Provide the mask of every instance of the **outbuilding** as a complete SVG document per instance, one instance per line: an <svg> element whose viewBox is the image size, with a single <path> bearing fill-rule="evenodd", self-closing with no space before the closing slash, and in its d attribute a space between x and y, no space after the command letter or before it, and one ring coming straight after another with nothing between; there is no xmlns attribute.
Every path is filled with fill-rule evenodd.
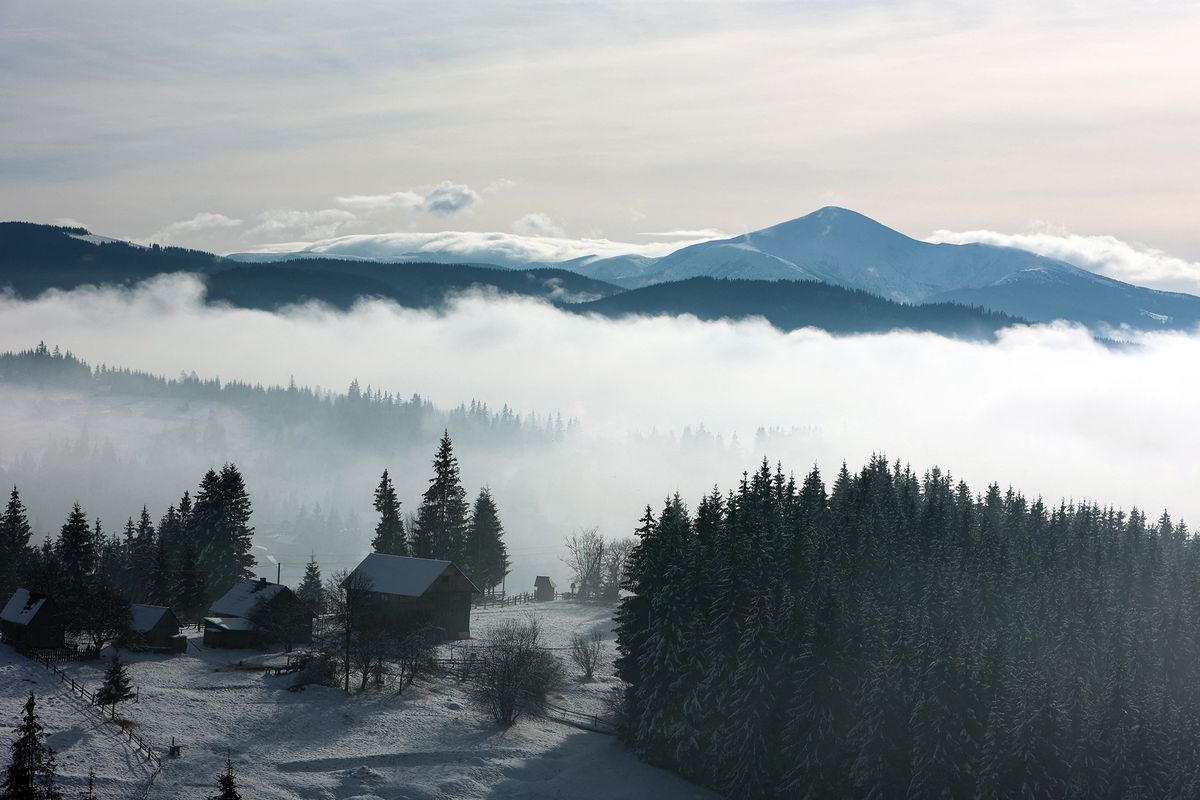
<svg viewBox="0 0 1200 800"><path fill-rule="evenodd" d="M556 599L556 589L555 585L549 576L538 576L535 578L534 591L534 601L550 601Z"/></svg>
<svg viewBox="0 0 1200 800"><path fill-rule="evenodd" d="M443 640L470 639L470 617L472 596L481 592L459 567L450 561L371 553L356 567L343 584L349 591L366 591L384 597L389 612L416 620L424 619L434 626Z"/></svg>
<svg viewBox="0 0 1200 800"><path fill-rule="evenodd" d="M133 646L166 651L174 649L174 638L180 634L181 622L169 607L141 604L132 604L130 609L131 615L129 645Z"/></svg>
<svg viewBox="0 0 1200 800"><path fill-rule="evenodd" d="M19 587L0 611L0 638L20 649L31 650L64 647L64 623L60 609L51 596Z"/></svg>

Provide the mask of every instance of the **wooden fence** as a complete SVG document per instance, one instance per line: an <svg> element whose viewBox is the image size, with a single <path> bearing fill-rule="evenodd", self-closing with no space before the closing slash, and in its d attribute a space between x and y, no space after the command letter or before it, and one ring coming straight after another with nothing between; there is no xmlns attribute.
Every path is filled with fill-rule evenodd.
<svg viewBox="0 0 1200 800"><path fill-rule="evenodd" d="M58 655L51 653L31 653L28 657L46 667L57 677L64 686L68 686L74 694L88 701L90 705L96 708L102 719L106 718L103 706L99 706L96 701L96 694L67 674L57 663L64 660L75 660L78 656L68 655ZM150 780L151 785L162 767L161 757L156 753L148 740L133 732L132 727L122 727L120 735L126 738L136 751L143 755L153 770ZM115 720L115 705L111 712L111 718Z"/></svg>

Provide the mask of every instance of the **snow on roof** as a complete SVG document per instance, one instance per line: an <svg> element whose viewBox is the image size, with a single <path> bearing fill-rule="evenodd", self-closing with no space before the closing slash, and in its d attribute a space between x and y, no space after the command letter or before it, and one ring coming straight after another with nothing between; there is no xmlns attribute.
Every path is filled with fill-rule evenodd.
<svg viewBox="0 0 1200 800"><path fill-rule="evenodd" d="M204 620L206 626L229 631L252 631L257 629L254 623L247 619L238 617L231 617L227 618L217 617L206 617Z"/></svg>
<svg viewBox="0 0 1200 800"><path fill-rule="evenodd" d="M140 604L131 604L131 630L136 633L147 633L163 618L164 614L171 613L168 607Z"/></svg>
<svg viewBox="0 0 1200 800"><path fill-rule="evenodd" d="M411 597L420 597L434 582L440 576L453 565L451 561L418 558L377 553L371 553L359 564L347 579L362 578L370 581L370 590L378 593Z"/></svg>
<svg viewBox="0 0 1200 800"><path fill-rule="evenodd" d="M30 623L44 604L47 597L41 594L32 592L23 588L18 588L0 612L0 619L7 622L24 625Z"/></svg>
<svg viewBox="0 0 1200 800"><path fill-rule="evenodd" d="M269 601L285 589L285 586L246 578L240 581L224 595L210 606L210 613L218 616L245 617L252 615L261 603Z"/></svg>

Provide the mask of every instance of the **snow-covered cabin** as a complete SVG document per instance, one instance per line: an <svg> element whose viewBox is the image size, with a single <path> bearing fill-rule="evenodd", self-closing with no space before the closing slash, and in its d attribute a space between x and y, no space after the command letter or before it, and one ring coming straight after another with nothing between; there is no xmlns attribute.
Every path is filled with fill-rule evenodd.
<svg viewBox="0 0 1200 800"><path fill-rule="evenodd" d="M131 615L130 632L130 644L143 647L166 650L173 649L174 638L180 634L181 622L169 607L141 604L132 604L130 608Z"/></svg>
<svg viewBox="0 0 1200 800"><path fill-rule="evenodd" d="M64 623L59 609L52 597L22 588L18 588L0 611L0 636L5 641L19 648L28 649L37 649L62 647L64 643Z"/></svg>
<svg viewBox="0 0 1200 800"><path fill-rule="evenodd" d="M444 640L470 639L470 617L472 596L481 592L461 569L450 561L371 553L350 574L343 585L350 590L365 590L385 597L392 612L417 619L424 618L437 629Z"/></svg>
<svg viewBox="0 0 1200 800"><path fill-rule="evenodd" d="M264 578L256 580L247 578L241 580L210 606L209 616L204 619L204 645L212 647L237 648L256 647L268 641L285 641L288 645L312 642L313 614L286 585L270 583Z"/></svg>
<svg viewBox="0 0 1200 800"><path fill-rule="evenodd" d="M556 596L556 587L549 576L536 576L534 586L534 601L543 601L554 600Z"/></svg>

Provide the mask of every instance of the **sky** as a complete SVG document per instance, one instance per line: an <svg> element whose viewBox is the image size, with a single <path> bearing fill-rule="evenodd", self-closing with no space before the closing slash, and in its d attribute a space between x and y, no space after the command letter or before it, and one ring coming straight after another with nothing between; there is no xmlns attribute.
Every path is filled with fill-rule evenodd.
<svg viewBox="0 0 1200 800"><path fill-rule="evenodd" d="M230 252L352 234L492 231L538 239L591 240L648 248L764 227L831 204L853 208L916 237L1035 237L1046 248L1111 246L1175 260L1148 275L1169 288L1191 287L1200 249L1194 211L1200 204L1200 81L1195 80L1200 7L1185 3L786 2L321 3L297 2L166 4L141 0L112 4L0 0L0 219L78 222L101 234Z"/></svg>

